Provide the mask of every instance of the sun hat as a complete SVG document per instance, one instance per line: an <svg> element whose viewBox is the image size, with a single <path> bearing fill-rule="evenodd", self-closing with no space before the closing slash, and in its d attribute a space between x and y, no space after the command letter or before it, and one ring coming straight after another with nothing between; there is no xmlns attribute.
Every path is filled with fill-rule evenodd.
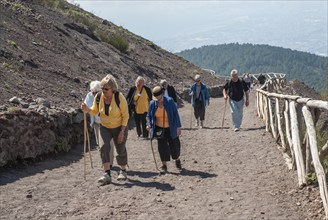
<svg viewBox="0 0 328 220"><path fill-rule="evenodd" d="M157 101L161 99L163 95L163 89L159 86L155 86L157 87L154 87L152 91L153 93L153 100Z"/></svg>

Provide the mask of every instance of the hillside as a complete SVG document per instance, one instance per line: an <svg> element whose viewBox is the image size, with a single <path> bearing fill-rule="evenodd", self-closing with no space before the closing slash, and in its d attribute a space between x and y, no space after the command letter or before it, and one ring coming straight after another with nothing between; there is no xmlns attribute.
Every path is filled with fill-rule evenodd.
<svg viewBox="0 0 328 220"><path fill-rule="evenodd" d="M200 67L214 70L217 74L224 75L229 75L230 71L235 68L239 70L240 73L248 72L255 73L271 72L286 73L289 80L295 80L296 79L305 82L308 86L313 87L318 91L322 90L328 86L328 57L323 57L299 51L266 45L241 44L235 43L237 44L227 44L212 46L205 46L183 51L176 54L190 61Z"/></svg>
<svg viewBox="0 0 328 220"><path fill-rule="evenodd" d="M30 0L24 1L0 0L0 76L1 80L0 91L0 105L7 104L11 97L16 96L25 100L30 100L39 97L48 99L53 106L70 107L78 107L81 99L88 91L88 84L93 80L100 80L107 74L113 74L117 79L120 89L124 94L133 85L137 76L142 75L147 81L147 85L153 87L159 80L164 78L180 92L191 84L194 74L199 73L203 75L203 79L209 86L221 83L217 79L189 62L172 53L167 52L153 43L122 28L117 26L109 21L104 20L62 0Z"/></svg>

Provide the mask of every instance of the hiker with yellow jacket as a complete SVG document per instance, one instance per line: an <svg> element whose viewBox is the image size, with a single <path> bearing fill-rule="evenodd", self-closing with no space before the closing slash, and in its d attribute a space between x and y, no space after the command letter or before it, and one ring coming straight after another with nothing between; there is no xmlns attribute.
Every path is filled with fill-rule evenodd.
<svg viewBox="0 0 328 220"><path fill-rule="evenodd" d="M148 109L149 103L152 99L152 93L150 88L145 85L145 80L143 77L139 76L138 77L135 82L135 86L131 87L126 98L129 104L130 117L133 117L135 121L138 138L142 135L143 138L148 138L148 132L146 128L147 118Z"/></svg>
<svg viewBox="0 0 328 220"><path fill-rule="evenodd" d="M100 154L105 172L103 176L97 181L103 184L107 184L111 182L110 163L110 157L109 159L111 145L109 144L113 138L117 154L116 158L118 163L121 167L117 180L126 180L127 176L126 167L128 162L126 144L128 133L127 125L129 117L127 101L126 100L122 93L119 93L117 83L114 77L110 74L101 80L101 85L102 93L100 94L99 103L97 100L97 96L95 97L92 108L88 108L84 102L81 106L82 110L92 115L100 114L100 133L99 140Z"/></svg>

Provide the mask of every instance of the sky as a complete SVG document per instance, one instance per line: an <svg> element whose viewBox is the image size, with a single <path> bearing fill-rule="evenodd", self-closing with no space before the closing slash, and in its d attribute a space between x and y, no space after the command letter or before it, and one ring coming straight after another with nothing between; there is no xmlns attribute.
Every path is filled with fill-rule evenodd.
<svg viewBox="0 0 328 220"><path fill-rule="evenodd" d="M177 52L182 50L205 45L213 45L238 42L242 43L265 44L300 50L326 56L328 55L328 39L327 35L328 17L328 0L287 0L272 1L266 0L245 1L225 0L191 0L187 1L171 0L162 1L156 0L141 1L137 0L68 0L72 3L77 4L82 8L96 15L147 39L172 52Z"/></svg>

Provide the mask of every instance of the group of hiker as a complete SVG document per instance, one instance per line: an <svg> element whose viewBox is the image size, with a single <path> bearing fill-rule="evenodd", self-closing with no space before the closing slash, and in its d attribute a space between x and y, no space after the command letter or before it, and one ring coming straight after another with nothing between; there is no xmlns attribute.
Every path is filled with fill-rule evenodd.
<svg viewBox="0 0 328 220"><path fill-rule="evenodd" d="M90 90L81 106L83 111L90 114L91 121L91 125L94 129L97 144L99 147L104 173L98 181L103 184L107 184L111 182L111 170L113 163L114 156L113 149L115 145L117 156L116 155L117 164L121 167L117 180L127 180L127 174L126 169L128 162L126 144L128 133L128 122L129 118L133 118L135 122L138 137L148 140L157 139L158 150L162 164L159 170L161 174L167 173L167 163L172 157L178 170L182 169L180 157L180 136L182 127L177 107L177 95L173 86L169 85L165 79L161 80L159 84L152 89L145 85L145 79L140 76L135 80L135 85L131 87L126 97L119 92L117 83L114 77L109 74L100 81L93 81L90 85ZM229 101L234 129L236 132L240 130L243 114L243 105L249 106L249 87L243 79L238 78L238 74L237 70L231 70L231 79L225 85L223 91L224 100ZM206 107L210 105L210 94L208 88L201 80L201 75L196 75L189 91L191 98L191 102L196 123L196 127L203 128L204 124Z"/></svg>

